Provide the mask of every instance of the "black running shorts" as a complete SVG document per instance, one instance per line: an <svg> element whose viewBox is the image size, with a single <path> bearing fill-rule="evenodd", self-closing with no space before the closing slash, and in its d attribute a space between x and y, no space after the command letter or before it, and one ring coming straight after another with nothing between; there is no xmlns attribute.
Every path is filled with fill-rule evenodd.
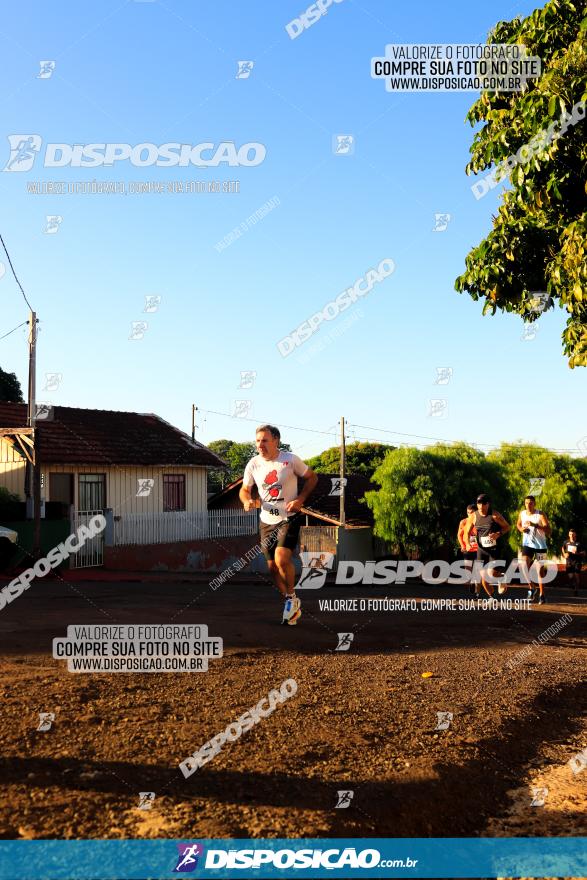
<svg viewBox="0 0 587 880"><path fill-rule="evenodd" d="M497 550L496 546L485 548L478 546L476 553L476 559L483 562L484 564L498 558L495 554L496 554Z"/></svg>
<svg viewBox="0 0 587 880"><path fill-rule="evenodd" d="M523 546L521 551L523 556L533 561L536 555L537 554L543 554L546 558L547 549L540 549L534 548L527 546Z"/></svg>
<svg viewBox="0 0 587 880"><path fill-rule="evenodd" d="M294 552L298 544L299 534L302 522L302 517L299 513L292 516L276 525L267 524L260 520L260 535L261 543L265 557L268 561L275 559L275 549L278 547L284 547Z"/></svg>

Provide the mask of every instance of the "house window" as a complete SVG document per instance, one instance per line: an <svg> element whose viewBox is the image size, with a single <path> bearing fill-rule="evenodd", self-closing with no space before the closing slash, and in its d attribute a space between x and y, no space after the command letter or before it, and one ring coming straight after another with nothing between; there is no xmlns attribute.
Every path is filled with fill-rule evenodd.
<svg viewBox="0 0 587 880"><path fill-rule="evenodd" d="M80 474L78 487L79 491L78 505L78 509L82 511L94 511L103 510L106 502L105 491L105 474Z"/></svg>
<svg viewBox="0 0 587 880"><path fill-rule="evenodd" d="M163 511L182 511L186 509L185 498L185 475L163 475Z"/></svg>

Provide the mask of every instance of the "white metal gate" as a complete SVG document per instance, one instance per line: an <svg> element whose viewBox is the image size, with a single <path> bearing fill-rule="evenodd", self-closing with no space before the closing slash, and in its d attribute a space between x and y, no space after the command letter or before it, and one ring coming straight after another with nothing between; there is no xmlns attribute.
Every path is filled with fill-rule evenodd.
<svg viewBox="0 0 587 880"><path fill-rule="evenodd" d="M334 557L332 571L336 571L338 566L338 555L337 551L338 533L338 526L303 526L300 530L300 538L299 543L301 552L305 551L318 554L325 552L333 553Z"/></svg>
<svg viewBox="0 0 587 880"><path fill-rule="evenodd" d="M80 548L70 556L70 563L72 568L77 568L96 567L104 564L104 530L101 533L85 540ZM76 533L80 526L88 526L90 520L95 516L104 514L104 510L94 510L92 511L74 511L71 519L72 533Z"/></svg>

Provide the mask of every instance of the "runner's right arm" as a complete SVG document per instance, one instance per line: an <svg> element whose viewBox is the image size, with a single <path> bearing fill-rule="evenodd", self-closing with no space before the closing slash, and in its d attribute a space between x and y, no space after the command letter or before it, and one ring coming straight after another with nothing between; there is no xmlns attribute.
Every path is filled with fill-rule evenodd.
<svg viewBox="0 0 587 880"><path fill-rule="evenodd" d="M255 508L255 502L252 498L251 491L249 487L245 487L244 483L239 492L239 498L243 504L244 510L247 512Z"/></svg>
<svg viewBox="0 0 587 880"><path fill-rule="evenodd" d="M256 507L255 501L252 497L251 489L254 484L254 480L250 473L249 464L247 464L243 478L243 482L239 494L239 498L243 504L245 512L248 512Z"/></svg>
<svg viewBox="0 0 587 880"><path fill-rule="evenodd" d="M465 519L460 521L457 533L457 538L460 548L462 552L467 552L467 545L464 539L464 535L465 527L467 520Z"/></svg>

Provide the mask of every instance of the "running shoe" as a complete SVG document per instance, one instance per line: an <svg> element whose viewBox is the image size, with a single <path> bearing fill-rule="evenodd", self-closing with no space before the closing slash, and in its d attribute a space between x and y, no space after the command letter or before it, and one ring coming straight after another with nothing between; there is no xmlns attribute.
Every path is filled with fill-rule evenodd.
<svg viewBox="0 0 587 880"><path fill-rule="evenodd" d="M535 597L535 590L530 588L527 592L527 598L530 602L534 601Z"/></svg>
<svg viewBox="0 0 587 880"><path fill-rule="evenodd" d="M498 587L498 594L502 595L506 593L508 588L507 585L503 584L499 584Z"/></svg>
<svg viewBox="0 0 587 880"><path fill-rule="evenodd" d="M546 597L544 596L540 596L538 603L540 605L546 604Z"/></svg>
<svg viewBox="0 0 587 880"><path fill-rule="evenodd" d="M301 615L301 603L298 597L294 595L286 598L284 606L282 621L282 625L296 625Z"/></svg>

